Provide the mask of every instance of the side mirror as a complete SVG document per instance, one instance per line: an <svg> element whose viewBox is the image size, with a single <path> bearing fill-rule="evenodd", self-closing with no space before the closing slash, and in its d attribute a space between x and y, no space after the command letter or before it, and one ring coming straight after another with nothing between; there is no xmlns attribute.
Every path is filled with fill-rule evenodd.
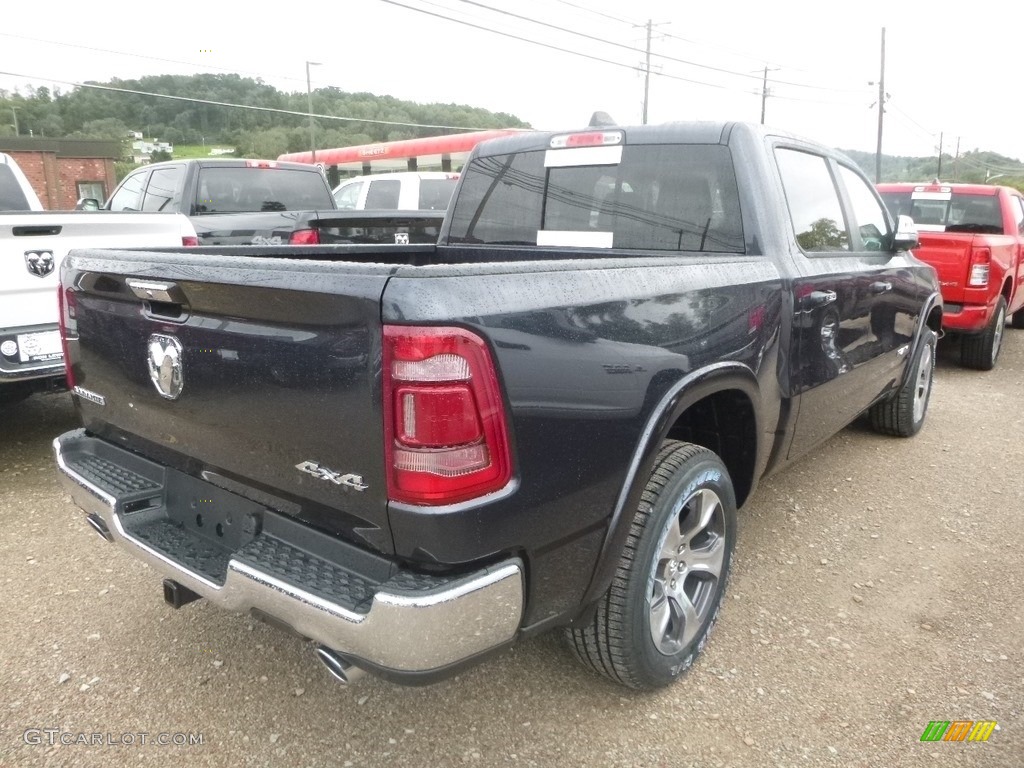
<svg viewBox="0 0 1024 768"><path fill-rule="evenodd" d="M906 215L899 215L898 218L896 231L893 236L893 251L907 251L918 247L919 243L919 239L916 226L912 218Z"/></svg>
<svg viewBox="0 0 1024 768"><path fill-rule="evenodd" d="M100 204L98 200L91 198L81 198L76 202L75 210L79 210L96 211L100 209Z"/></svg>

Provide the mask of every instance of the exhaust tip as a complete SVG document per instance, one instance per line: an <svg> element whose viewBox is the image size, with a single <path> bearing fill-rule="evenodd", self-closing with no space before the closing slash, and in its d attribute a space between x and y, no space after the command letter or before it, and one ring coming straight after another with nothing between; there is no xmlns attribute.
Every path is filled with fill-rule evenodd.
<svg viewBox="0 0 1024 768"><path fill-rule="evenodd" d="M113 540L112 536L105 523L99 516L94 513L86 515L86 521L95 532L108 542L112 542Z"/></svg>
<svg viewBox="0 0 1024 768"><path fill-rule="evenodd" d="M366 674L365 670L354 665L343 656L330 648L321 645L316 648L316 655L332 676L343 685L351 685Z"/></svg>

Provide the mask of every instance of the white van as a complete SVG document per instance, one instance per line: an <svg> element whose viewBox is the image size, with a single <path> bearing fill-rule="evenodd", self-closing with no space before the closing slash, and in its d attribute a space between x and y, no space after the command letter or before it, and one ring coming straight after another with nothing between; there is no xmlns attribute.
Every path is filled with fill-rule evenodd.
<svg viewBox="0 0 1024 768"><path fill-rule="evenodd" d="M446 210L459 178L459 173L439 172L396 172L392 173L355 177L344 181L332 191L338 209L393 210Z"/></svg>

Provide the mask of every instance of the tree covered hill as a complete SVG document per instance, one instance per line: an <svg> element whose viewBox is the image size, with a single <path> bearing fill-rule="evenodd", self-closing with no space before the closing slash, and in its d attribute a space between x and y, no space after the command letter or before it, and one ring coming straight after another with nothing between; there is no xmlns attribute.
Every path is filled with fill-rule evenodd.
<svg viewBox="0 0 1024 768"><path fill-rule="evenodd" d="M13 135L12 106L15 110L20 134L51 137L94 138L124 138L129 130L145 132L146 137L178 144L216 144L236 146L246 156L275 157L283 152L308 150L307 93L285 93L259 80L233 74L157 75L100 84L114 88L232 104L295 111L295 115L91 88L76 88L63 94L40 86L25 93L0 91L0 135ZM529 126L515 116L457 104L421 104L368 93L348 93L335 88L314 89L311 106L315 114L354 118L349 120L321 119L315 120L318 146L341 146L421 137L455 132L454 128L476 129ZM393 123L450 126L454 129L412 127Z"/></svg>
<svg viewBox="0 0 1024 768"><path fill-rule="evenodd" d="M943 152L940 169L938 156L926 157L915 157L882 155L881 181L896 182L931 182L937 178L946 182L954 182L989 183L1011 186L1024 190L1024 164L1019 160L1006 157L994 152L974 150L955 156ZM875 179L876 157L874 153L852 150L842 150L863 169L870 179Z"/></svg>

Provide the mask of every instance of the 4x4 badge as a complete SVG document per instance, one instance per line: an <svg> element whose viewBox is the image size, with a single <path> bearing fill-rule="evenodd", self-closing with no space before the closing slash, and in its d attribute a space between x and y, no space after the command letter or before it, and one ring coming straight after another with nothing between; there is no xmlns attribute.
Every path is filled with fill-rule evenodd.
<svg viewBox="0 0 1024 768"><path fill-rule="evenodd" d="M320 465L316 462L310 461L305 461L294 466L298 469L322 480L327 480L336 484L352 488L358 491L365 491L369 486L364 484L361 475L353 474L342 474Z"/></svg>

